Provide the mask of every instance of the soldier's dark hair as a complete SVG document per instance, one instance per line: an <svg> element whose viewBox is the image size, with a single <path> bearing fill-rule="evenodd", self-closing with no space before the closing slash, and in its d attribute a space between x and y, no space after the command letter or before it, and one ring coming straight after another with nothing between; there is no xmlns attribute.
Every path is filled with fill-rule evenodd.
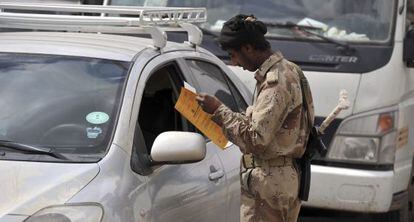
<svg viewBox="0 0 414 222"><path fill-rule="evenodd" d="M249 44L257 50L264 51L270 49L270 43L266 40L264 36L267 32L267 28L265 24L257 19L254 15L248 15L240 14L233 17L226 22L224 24L218 39L220 46L223 50L234 49L238 50L244 45Z"/></svg>

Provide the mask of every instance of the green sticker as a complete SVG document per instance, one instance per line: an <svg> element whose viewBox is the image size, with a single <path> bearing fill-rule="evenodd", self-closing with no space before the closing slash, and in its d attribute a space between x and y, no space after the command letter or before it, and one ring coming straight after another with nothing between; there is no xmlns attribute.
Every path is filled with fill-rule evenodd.
<svg viewBox="0 0 414 222"><path fill-rule="evenodd" d="M86 117L87 122L91 123L92 124L101 124L106 123L109 119L109 115L103 112L90 112Z"/></svg>

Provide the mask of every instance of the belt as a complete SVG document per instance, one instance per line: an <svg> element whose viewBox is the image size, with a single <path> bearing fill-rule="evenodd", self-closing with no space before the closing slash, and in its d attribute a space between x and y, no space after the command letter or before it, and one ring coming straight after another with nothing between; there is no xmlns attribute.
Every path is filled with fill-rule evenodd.
<svg viewBox="0 0 414 222"><path fill-rule="evenodd" d="M291 166L294 165L294 159L290 157L282 156L270 159L266 159L266 160L255 157L252 156L254 155L248 154L244 154L242 158L243 162L243 166L248 169L250 168L261 167L267 166L272 167Z"/></svg>

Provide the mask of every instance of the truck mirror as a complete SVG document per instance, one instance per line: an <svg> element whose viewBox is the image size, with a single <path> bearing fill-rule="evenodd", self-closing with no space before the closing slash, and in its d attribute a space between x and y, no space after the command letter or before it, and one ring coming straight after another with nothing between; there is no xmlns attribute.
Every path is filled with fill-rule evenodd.
<svg viewBox="0 0 414 222"><path fill-rule="evenodd" d="M403 60L405 63L406 61L407 67L414 67L414 25L411 25L408 30L406 34L404 39L403 54Z"/></svg>

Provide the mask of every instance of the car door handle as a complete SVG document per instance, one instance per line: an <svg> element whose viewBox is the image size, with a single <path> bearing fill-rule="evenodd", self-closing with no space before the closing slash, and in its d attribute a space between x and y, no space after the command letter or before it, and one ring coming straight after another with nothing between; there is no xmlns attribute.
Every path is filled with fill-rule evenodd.
<svg viewBox="0 0 414 222"><path fill-rule="evenodd" d="M209 174L209 180L212 181L216 181L224 176L224 172L223 170L219 170L215 172Z"/></svg>
<svg viewBox="0 0 414 222"><path fill-rule="evenodd" d="M209 175L209 180L212 181L216 181L224 176L224 171L220 169L215 169L217 168L212 165L210 167L210 171L211 173Z"/></svg>

